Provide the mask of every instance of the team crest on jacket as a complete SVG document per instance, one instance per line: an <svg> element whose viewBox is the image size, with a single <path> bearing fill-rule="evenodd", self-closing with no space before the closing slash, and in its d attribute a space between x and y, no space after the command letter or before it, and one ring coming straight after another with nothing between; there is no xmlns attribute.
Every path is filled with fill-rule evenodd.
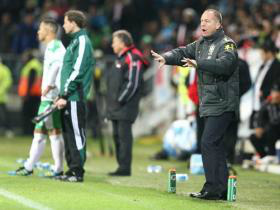
<svg viewBox="0 0 280 210"><path fill-rule="evenodd" d="M134 61L132 65L134 66L132 67L136 67L137 66L137 62Z"/></svg>
<svg viewBox="0 0 280 210"><path fill-rule="evenodd" d="M215 45L213 43L212 46L211 44L208 52L208 56L207 59L211 59L211 57L215 49Z"/></svg>
<svg viewBox="0 0 280 210"><path fill-rule="evenodd" d="M118 61L116 61L115 64L116 68L120 69L121 67L121 63Z"/></svg>
<svg viewBox="0 0 280 210"><path fill-rule="evenodd" d="M224 48L226 51L231 51L235 49L235 45L233 43L229 43L225 45Z"/></svg>

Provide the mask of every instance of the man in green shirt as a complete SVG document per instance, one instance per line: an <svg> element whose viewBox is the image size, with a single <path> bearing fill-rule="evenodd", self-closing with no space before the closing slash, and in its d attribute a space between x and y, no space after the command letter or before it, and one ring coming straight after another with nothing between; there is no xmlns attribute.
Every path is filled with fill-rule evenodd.
<svg viewBox="0 0 280 210"><path fill-rule="evenodd" d="M93 50L92 45L84 29L86 20L85 16L81 11L71 10L65 13L65 14L63 27L66 33L70 35L72 39L65 53L61 75L61 83L60 96L56 103L57 107L62 110L62 123L63 135L65 142L65 156L69 169L64 176L59 177L60 180L72 182L83 182L84 169L83 167L86 159L86 138L85 134L86 114L86 102L85 104L86 97L89 91L92 80L92 71L94 62L93 57Z"/></svg>

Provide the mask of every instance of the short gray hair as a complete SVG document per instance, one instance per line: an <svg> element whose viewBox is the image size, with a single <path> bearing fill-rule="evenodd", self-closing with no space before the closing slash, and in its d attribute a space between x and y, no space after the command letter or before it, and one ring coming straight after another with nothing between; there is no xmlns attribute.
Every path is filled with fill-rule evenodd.
<svg viewBox="0 0 280 210"><path fill-rule="evenodd" d="M131 35L128 31L124 30L119 30L115 31L112 35L113 39L114 37L118 37L127 47L133 44L133 39Z"/></svg>

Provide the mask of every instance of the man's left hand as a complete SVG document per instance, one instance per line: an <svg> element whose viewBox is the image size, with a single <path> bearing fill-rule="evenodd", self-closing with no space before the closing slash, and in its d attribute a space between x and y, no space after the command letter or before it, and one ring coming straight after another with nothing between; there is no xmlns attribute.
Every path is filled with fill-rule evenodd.
<svg viewBox="0 0 280 210"><path fill-rule="evenodd" d="M184 58L180 61L184 63L183 66L186 67L192 67L196 68L197 67L197 63L196 60L191 59L187 58L184 57Z"/></svg>
<svg viewBox="0 0 280 210"><path fill-rule="evenodd" d="M55 105L59 108L57 109L62 109L66 106L67 102L68 101L62 98L59 98L55 103Z"/></svg>

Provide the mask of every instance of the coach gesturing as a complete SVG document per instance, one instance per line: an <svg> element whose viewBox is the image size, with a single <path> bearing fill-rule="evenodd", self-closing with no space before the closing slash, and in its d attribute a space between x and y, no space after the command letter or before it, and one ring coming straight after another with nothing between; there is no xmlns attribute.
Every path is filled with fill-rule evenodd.
<svg viewBox="0 0 280 210"><path fill-rule="evenodd" d="M215 200L226 199L228 171L226 163L225 151L222 140L228 126L233 119L237 115L239 104L239 82L237 62L237 55L236 46L233 40L226 36L222 28L222 17L219 11L212 9L207 9L201 16L201 26L202 37L196 41L183 47L180 47L160 55L152 51L155 60L161 64L185 66L192 66L196 68L198 73L199 110L200 116L204 118L205 126L201 141L201 148L206 181L202 189L199 193L191 193L190 196L202 199Z"/></svg>

